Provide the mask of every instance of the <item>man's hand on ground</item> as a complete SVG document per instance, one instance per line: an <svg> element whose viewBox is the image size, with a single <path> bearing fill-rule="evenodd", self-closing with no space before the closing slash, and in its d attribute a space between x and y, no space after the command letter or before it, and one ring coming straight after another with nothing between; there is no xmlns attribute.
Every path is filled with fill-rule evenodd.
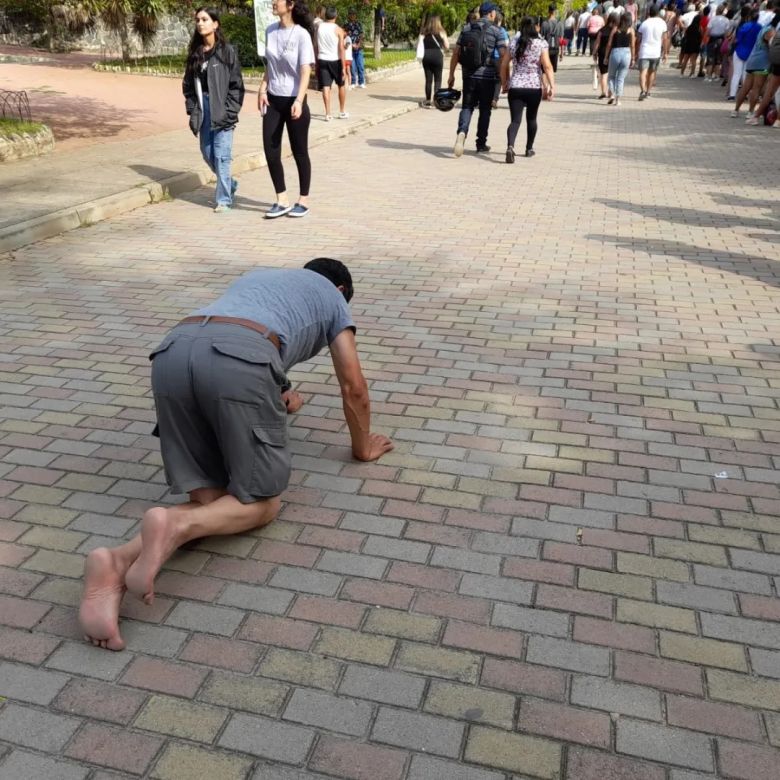
<svg viewBox="0 0 780 780"><path fill-rule="evenodd" d="M296 391L292 390L289 390L282 393L282 399L285 404L288 415L297 412L302 407L304 400L302 396Z"/></svg>
<svg viewBox="0 0 780 780"><path fill-rule="evenodd" d="M390 451L394 448L393 442L386 436L379 434L369 434L368 448L366 453L359 453L353 452L356 459L361 461L368 462L376 460L386 453Z"/></svg>

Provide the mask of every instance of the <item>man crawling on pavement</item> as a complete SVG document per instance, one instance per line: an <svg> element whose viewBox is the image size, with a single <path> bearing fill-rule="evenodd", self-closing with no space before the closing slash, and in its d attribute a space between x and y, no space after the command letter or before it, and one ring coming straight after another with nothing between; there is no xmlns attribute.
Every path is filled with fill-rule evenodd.
<svg viewBox="0 0 780 780"><path fill-rule="evenodd" d="M95 549L87 557L79 621L86 638L96 646L119 651L126 645L119 632L119 606L126 590L151 605L156 574L181 545L204 536L238 534L270 524L280 510L280 495L288 485L291 463L285 415L299 410L304 400L287 383L286 371L329 346L356 460L373 461L394 448L390 438L371 432L369 395L356 348L355 329L348 305L353 293L351 274L340 261L318 257L299 269L259 269L238 278L216 301L181 321L151 354L152 381L163 465L172 493L190 495L187 504L150 508L143 516L140 533L120 547Z"/></svg>

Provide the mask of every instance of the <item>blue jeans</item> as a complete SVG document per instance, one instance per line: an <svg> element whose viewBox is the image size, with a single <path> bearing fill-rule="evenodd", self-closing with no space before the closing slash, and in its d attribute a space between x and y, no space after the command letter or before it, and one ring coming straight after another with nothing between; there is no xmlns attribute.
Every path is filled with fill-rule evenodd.
<svg viewBox="0 0 780 780"><path fill-rule="evenodd" d="M351 85L361 84L365 85L365 72L364 53L363 49L353 50L353 58L351 68Z"/></svg>
<svg viewBox="0 0 780 780"><path fill-rule="evenodd" d="M611 51L608 66L608 79L609 91L616 97L622 97L623 94L624 84L629 69L631 58L630 49L626 47L624 48L616 48Z"/></svg>
<svg viewBox="0 0 780 780"><path fill-rule="evenodd" d="M476 143L478 148L486 145L491 115L495 81L494 79L484 79L464 77L463 84L462 107L459 115L457 132L468 134L469 127L474 109L478 109L479 115L477 128Z"/></svg>
<svg viewBox="0 0 780 780"><path fill-rule="evenodd" d="M234 187L234 181L231 177L232 143L233 139L233 128L215 131L211 129L211 120L209 99L208 95L203 95L203 119L199 136L201 153L205 162L216 176L216 205L232 206Z"/></svg>

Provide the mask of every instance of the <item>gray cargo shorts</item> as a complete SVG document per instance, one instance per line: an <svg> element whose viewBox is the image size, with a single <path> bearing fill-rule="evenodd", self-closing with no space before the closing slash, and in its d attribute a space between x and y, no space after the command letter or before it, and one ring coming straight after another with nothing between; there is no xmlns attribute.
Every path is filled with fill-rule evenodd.
<svg viewBox="0 0 780 780"><path fill-rule="evenodd" d="M179 325L173 329L150 355L152 362L152 382L162 457L167 481L174 493L183 494L201 488L222 488L245 504L279 494L287 487L291 469L287 432L286 409L281 394L286 378L279 354L273 344L261 335L241 326L221 323Z"/></svg>

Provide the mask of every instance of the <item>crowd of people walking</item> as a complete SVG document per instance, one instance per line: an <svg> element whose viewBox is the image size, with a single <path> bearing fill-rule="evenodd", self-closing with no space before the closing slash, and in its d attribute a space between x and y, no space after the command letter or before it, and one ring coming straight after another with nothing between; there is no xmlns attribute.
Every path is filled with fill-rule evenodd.
<svg viewBox="0 0 780 780"><path fill-rule="evenodd" d="M780 126L777 115L780 81L780 0L734 6L732 0L685 5L685 0L649 0L641 6L634 0L611 0L568 11L561 21L554 3L544 19L525 17L511 38L497 4L488 0L471 11L452 48L446 89L441 88L450 39L438 15L425 16L417 44L417 57L424 71L423 108L452 107L461 98L453 156L462 157L474 111L478 113L475 152L486 153L491 116L502 93L506 95L511 119L506 130L506 163L515 163L515 144L524 118L526 123L525 156L532 158L538 129L538 113L544 100L554 100L557 65L564 56L592 57L593 88L608 105L620 107L631 68L638 69L639 102L652 96L659 68L677 48L679 76L719 82L734 105L730 115L736 119L747 105L747 124ZM258 94L258 108L262 116L264 152L276 199L265 214L266 218L307 216L312 173L307 143L312 114L306 96L313 79L322 93L325 121L348 118L347 89L366 88L364 53L365 35L355 9L349 9L347 21L340 27L336 8L320 6L313 17L303 0L273 0L272 12L278 19L266 29L266 66ZM237 53L222 34L219 14L214 8L198 8L182 86L191 129L199 138L202 156L216 177L215 212L229 211L239 183L230 174L233 133L244 98L244 87ZM299 195L292 203L288 194L281 151L286 131L298 174ZM462 71L462 93L454 89L458 65ZM332 89L337 91L338 115L332 107Z"/></svg>

